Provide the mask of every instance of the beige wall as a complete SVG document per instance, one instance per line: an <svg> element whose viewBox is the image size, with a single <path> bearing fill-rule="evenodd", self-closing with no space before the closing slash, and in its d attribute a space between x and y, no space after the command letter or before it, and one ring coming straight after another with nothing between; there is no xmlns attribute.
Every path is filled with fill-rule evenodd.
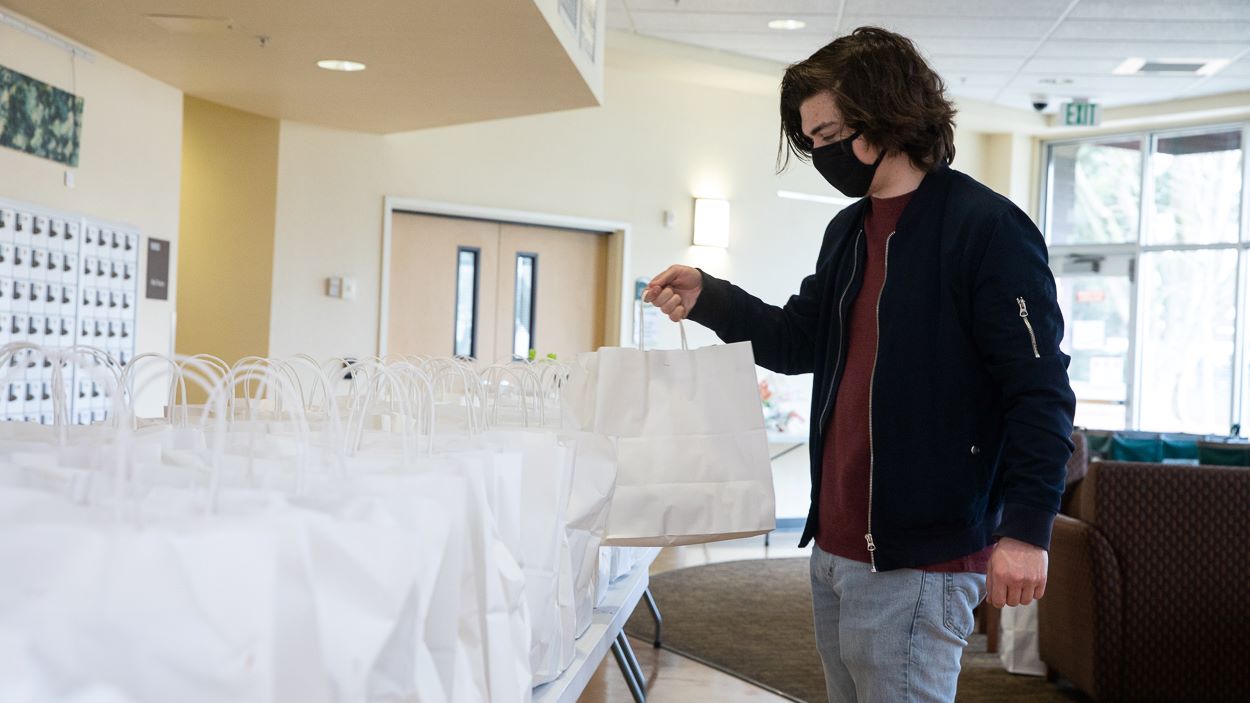
<svg viewBox="0 0 1250 703"><path fill-rule="evenodd" d="M179 354L210 353L232 363L247 355L267 356L269 348L270 308L273 266L279 125L277 121L188 96L184 103L180 254L181 288L177 303L178 321L176 348Z"/></svg>
<svg viewBox="0 0 1250 703"><path fill-rule="evenodd" d="M781 177L775 174L778 123L776 89L783 66L706 51L613 35L608 46L604 107L377 137L284 122L281 128L271 353L307 352L317 356L376 351L384 195L627 222L632 227L626 284L678 262L697 265L738 282L768 301L782 304L812 270L825 225L837 210L836 206L778 198L778 189L829 196L837 194L806 164L797 164ZM728 252L690 247L693 195L731 199L731 242ZM980 132L964 128L957 133L957 167L979 177L984 171L985 147ZM357 277L361 294L355 302L330 299L321 294L321 280L331 274ZM695 344L713 341L705 330L691 330ZM662 226L665 209L678 215L672 230ZM666 324L663 344L676 344L676 332ZM963 106L973 120L976 106Z"/></svg>
<svg viewBox="0 0 1250 703"><path fill-rule="evenodd" d="M1003 133L990 133L982 135L982 180L993 189L1009 198L1036 219L1033 175L1035 171L1035 142L1030 136L1007 132Z"/></svg>
<svg viewBox="0 0 1250 703"><path fill-rule="evenodd" d="M72 65L69 53L0 23L0 64L85 98L79 168L73 170L76 183L72 189L65 185L66 166L9 149L0 149L0 193L6 197L134 226L145 236L173 241L173 257L178 250L180 155L182 120L182 92L97 53L93 61L79 59ZM172 265L168 302L141 299L138 312L137 352L171 352L175 296L179 288L176 267Z"/></svg>

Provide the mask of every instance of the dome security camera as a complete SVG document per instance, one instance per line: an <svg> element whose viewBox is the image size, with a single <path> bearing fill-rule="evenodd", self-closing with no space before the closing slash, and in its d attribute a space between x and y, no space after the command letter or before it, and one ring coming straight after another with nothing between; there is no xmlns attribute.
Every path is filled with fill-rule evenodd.
<svg viewBox="0 0 1250 703"><path fill-rule="evenodd" d="M1031 96L1031 104L1034 110L1040 113L1044 111L1049 106L1049 100L1047 96L1039 94L1035 94Z"/></svg>

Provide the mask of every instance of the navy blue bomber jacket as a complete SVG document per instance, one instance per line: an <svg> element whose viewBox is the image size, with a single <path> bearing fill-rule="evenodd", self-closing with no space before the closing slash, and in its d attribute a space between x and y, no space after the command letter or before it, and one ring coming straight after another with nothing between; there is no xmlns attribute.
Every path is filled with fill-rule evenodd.
<svg viewBox="0 0 1250 703"><path fill-rule="evenodd" d="M875 568L886 570L940 563L979 551L995 539L1006 535L1048 549L1070 455L1075 399L1067 376L1068 357L1059 350L1064 327L1043 236L1017 206L964 174L944 166L926 175L901 217L887 254L886 277L880 300L877 363L871 386L871 518ZM783 308L767 304L734 285L703 272L703 289L688 318L709 327L725 342L751 341L757 364L782 374L814 373L810 444L812 501L800 547L811 541L817 529L824 436L843 369L847 315L861 284L866 248L862 227L866 198L840 212L828 225L813 273Z"/></svg>

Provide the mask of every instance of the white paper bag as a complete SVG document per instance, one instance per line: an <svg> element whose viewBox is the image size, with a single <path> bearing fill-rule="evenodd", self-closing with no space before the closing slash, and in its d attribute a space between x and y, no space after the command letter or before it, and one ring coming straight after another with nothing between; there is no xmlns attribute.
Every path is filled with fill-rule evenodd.
<svg viewBox="0 0 1250 703"><path fill-rule="evenodd" d="M569 501L567 528L574 579L574 594L576 609L576 634L578 638L590 627L594 608L600 601L601 546L605 538L611 501L615 488L617 465L614 443L606 436L587 433L563 433L560 439L574 451L572 488Z"/></svg>
<svg viewBox="0 0 1250 703"><path fill-rule="evenodd" d="M610 512L606 543L615 545L662 546L708 542L760 534L775 529L775 505L771 469L751 347L748 342L689 350L642 351L628 348L608 348L582 355L566 390L567 421L579 429L612 437L616 443L618 463L617 483Z"/></svg>
<svg viewBox="0 0 1250 703"><path fill-rule="evenodd" d="M499 430L483 434L483 442L506 452L517 452L521 458L520 474L521 492L520 530L515 545L517 559L526 578L525 590L532 626L531 663L535 686L554 680L571 664L574 656L576 617L571 559L566 519L572 481L574 452L560 443L554 432L542 430Z"/></svg>
<svg viewBox="0 0 1250 703"><path fill-rule="evenodd" d="M1047 668L1040 658L1038 639L1038 603L1034 602L1026 606L1004 607L1001 612L1001 633L999 649L999 655L1005 669L1011 673L1038 676L1044 676Z"/></svg>

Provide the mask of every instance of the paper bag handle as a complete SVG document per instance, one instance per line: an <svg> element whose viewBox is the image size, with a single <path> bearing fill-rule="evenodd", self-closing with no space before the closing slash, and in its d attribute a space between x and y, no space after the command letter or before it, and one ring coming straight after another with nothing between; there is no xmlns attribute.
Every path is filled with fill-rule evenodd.
<svg viewBox="0 0 1250 703"><path fill-rule="evenodd" d="M681 340L681 348L684 352L689 350L686 332L684 326L684 321L680 320L678 322ZM640 328L639 330L637 347L641 351L645 351L644 336Z"/></svg>

